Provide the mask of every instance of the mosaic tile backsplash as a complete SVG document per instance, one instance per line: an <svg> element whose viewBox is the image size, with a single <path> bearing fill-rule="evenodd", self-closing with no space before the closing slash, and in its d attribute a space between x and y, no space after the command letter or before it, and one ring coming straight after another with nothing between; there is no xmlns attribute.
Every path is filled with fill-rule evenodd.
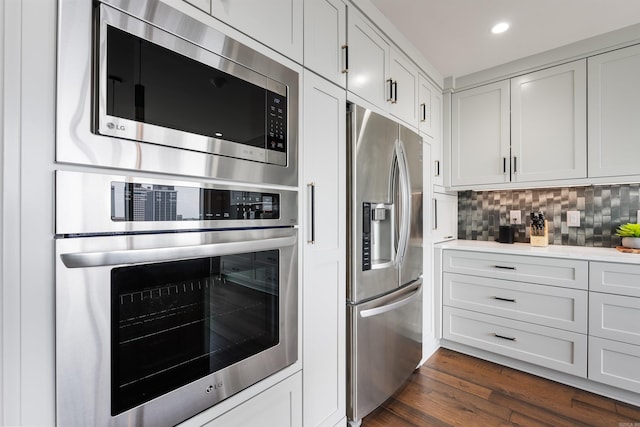
<svg viewBox="0 0 640 427"><path fill-rule="evenodd" d="M640 207L640 184L539 189L492 191L466 191L458 193L458 239L492 241L497 239L500 225L509 225L509 210L521 210L522 224L514 226L516 242L528 243L530 237L529 226L531 222L531 212L542 211L546 216L549 235L549 244L600 247L614 247L621 244L621 238L615 235L617 227L628 222L635 223L637 219L637 211ZM567 214L569 210L580 210L580 227L567 227Z"/></svg>

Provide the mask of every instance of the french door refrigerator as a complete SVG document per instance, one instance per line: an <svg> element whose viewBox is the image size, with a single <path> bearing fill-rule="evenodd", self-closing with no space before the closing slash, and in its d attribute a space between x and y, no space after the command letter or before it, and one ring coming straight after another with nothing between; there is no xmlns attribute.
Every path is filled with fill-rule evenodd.
<svg viewBox="0 0 640 427"><path fill-rule="evenodd" d="M405 381L418 365L421 358L422 326L423 232L422 228L423 196L422 171L422 139L418 134L387 118L351 103L347 108L348 176L348 238L349 269L347 285L347 346L348 360L347 367L348 415L351 425L359 425L361 419L392 395Z"/></svg>

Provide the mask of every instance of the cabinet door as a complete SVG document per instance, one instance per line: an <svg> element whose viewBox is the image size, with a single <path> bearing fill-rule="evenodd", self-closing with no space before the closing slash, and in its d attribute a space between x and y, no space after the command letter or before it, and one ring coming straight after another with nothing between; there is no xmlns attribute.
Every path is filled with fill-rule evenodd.
<svg viewBox="0 0 640 427"><path fill-rule="evenodd" d="M458 215L457 196L449 194L434 192L432 202L432 226L431 237L434 242L452 239L457 237Z"/></svg>
<svg viewBox="0 0 640 427"><path fill-rule="evenodd" d="M442 143L442 112L443 100L442 93L423 76L419 74L418 105L418 109L419 129L427 141L428 139L431 149L431 181L433 185L444 186L444 179Z"/></svg>
<svg viewBox="0 0 640 427"><path fill-rule="evenodd" d="M346 9L346 4L341 0L305 0L304 5L304 66L312 70L340 86L346 87Z"/></svg>
<svg viewBox="0 0 640 427"><path fill-rule="evenodd" d="M389 106L390 113L412 126L418 128L418 117L417 113L418 99L418 74L417 67L406 57L394 48L391 48L390 71L388 82L391 86L391 100Z"/></svg>
<svg viewBox="0 0 640 427"><path fill-rule="evenodd" d="M220 417L204 425L211 427L263 426L293 427L302 425L301 402L301 374L297 373L229 411Z"/></svg>
<svg viewBox="0 0 640 427"><path fill-rule="evenodd" d="M386 110L387 103L390 98L388 83L390 46L386 39L378 32L373 25L354 8L350 7L348 11L348 35L349 55L348 90L369 102Z"/></svg>
<svg viewBox="0 0 640 427"><path fill-rule="evenodd" d="M557 179L586 178L586 60L581 60L511 79L511 181L516 182L547 181Z"/></svg>
<svg viewBox="0 0 640 427"><path fill-rule="evenodd" d="M345 417L346 413L346 355L345 351L346 315L345 297L346 293L346 128L346 91L309 72L305 72L304 113L304 133L303 144L306 214L303 262L303 384L304 396L303 409L305 426L333 426Z"/></svg>
<svg viewBox="0 0 640 427"><path fill-rule="evenodd" d="M432 84L423 75L419 75L419 82L418 95L419 109L418 113L419 121L419 130L433 138L435 138L434 131L434 124L432 114L432 100L435 90Z"/></svg>
<svg viewBox="0 0 640 427"><path fill-rule="evenodd" d="M510 138L509 133L510 126L509 109L510 105L508 81L502 81L484 86L459 92L452 95L451 185L456 186L503 183L509 181Z"/></svg>
<svg viewBox="0 0 640 427"><path fill-rule="evenodd" d="M300 63L303 61L303 2L298 0L245 0L241 1L223 0L211 0L211 14L215 17L280 53Z"/></svg>
<svg viewBox="0 0 640 427"><path fill-rule="evenodd" d="M638 161L640 157L640 107L640 45L637 45L588 58L588 138L589 156L588 173L590 177L633 175L640 175L640 165Z"/></svg>

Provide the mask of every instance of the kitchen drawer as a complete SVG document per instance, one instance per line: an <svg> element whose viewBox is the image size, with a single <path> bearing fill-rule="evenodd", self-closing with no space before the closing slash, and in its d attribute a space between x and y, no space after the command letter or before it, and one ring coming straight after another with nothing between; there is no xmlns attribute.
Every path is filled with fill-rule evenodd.
<svg viewBox="0 0 640 427"><path fill-rule="evenodd" d="M617 387L640 394L640 346L632 345L604 339L596 337L589 337L589 379Z"/></svg>
<svg viewBox="0 0 640 427"><path fill-rule="evenodd" d="M571 289L473 276L450 273L443 273L443 304L450 306L538 324L585 334L587 333L587 325L588 291Z"/></svg>
<svg viewBox="0 0 640 427"><path fill-rule="evenodd" d="M640 297L640 265L630 264L623 264L599 262L590 262L589 285L589 290L594 291Z"/></svg>
<svg viewBox="0 0 640 427"><path fill-rule="evenodd" d="M529 256L453 250L443 250L443 271L464 274L489 277L579 289L588 289L588 261L552 258L536 256Z"/></svg>
<svg viewBox="0 0 640 427"><path fill-rule="evenodd" d="M637 345L640 345L640 298L622 296L593 292L591 292L589 298L589 334L597 337L614 340Z"/></svg>
<svg viewBox="0 0 640 427"><path fill-rule="evenodd" d="M443 338L524 361L585 378L587 374L587 335L527 323L445 306L443 310Z"/></svg>

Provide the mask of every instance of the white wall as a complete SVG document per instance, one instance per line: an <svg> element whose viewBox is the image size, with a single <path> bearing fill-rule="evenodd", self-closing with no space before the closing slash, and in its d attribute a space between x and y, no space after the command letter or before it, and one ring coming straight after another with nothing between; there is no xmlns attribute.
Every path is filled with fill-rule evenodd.
<svg viewBox="0 0 640 427"><path fill-rule="evenodd" d="M2 175L0 183L2 191L2 220L0 224L2 235L1 265L2 269L2 301L1 368L0 425L51 425L55 424L54 325L53 206L54 133L56 0L0 0L0 17L3 46L0 52L3 108L0 112L2 128Z"/></svg>

